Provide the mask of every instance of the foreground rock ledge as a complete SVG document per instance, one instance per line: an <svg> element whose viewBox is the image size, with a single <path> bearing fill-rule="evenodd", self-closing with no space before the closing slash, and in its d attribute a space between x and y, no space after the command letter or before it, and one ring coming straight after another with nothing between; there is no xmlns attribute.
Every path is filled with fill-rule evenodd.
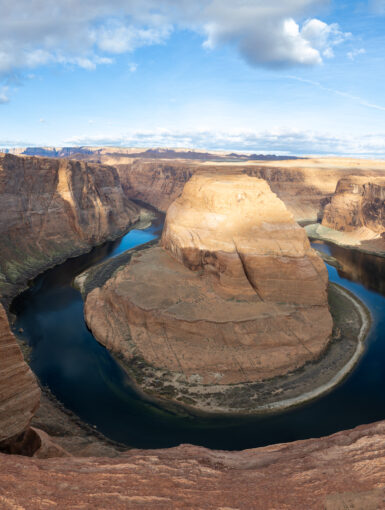
<svg viewBox="0 0 385 510"><path fill-rule="evenodd" d="M169 387L171 400L176 386L201 385L203 393L213 390L221 392L226 387L263 381L287 374L320 357L325 351L331 339L332 322L327 299L327 272L323 262L310 246L304 230L297 225L281 201L273 194L265 181L241 175L224 174L214 175L195 175L186 186L181 197L170 206L162 238L162 246L139 251L100 288L96 288L88 295L85 305L86 320L97 340L135 367L135 378L142 386L158 369L160 385ZM185 403L202 409L199 397L195 402L185 399Z"/></svg>
<svg viewBox="0 0 385 510"><path fill-rule="evenodd" d="M0 507L5 509L34 510L57 508L87 510L91 508L116 509L151 508L159 509L246 510L296 509L301 510L335 510L356 509L375 510L384 508L385 494L385 422L338 433L328 437L272 446L239 452L226 452L185 445L165 450L132 450L113 459L101 458L59 458L46 460L30 459L25 457L0 455Z"/></svg>

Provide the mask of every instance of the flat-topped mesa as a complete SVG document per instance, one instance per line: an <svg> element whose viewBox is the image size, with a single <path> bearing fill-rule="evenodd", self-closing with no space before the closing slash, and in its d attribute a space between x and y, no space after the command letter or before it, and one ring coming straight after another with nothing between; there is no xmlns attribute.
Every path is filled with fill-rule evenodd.
<svg viewBox="0 0 385 510"><path fill-rule="evenodd" d="M329 205L325 208L322 225L326 227L345 232L350 232L355 233L364 240L378 238L385 232L385 178L376 177L370 178L362 176L350 176L352 177L340 179L337 185L335 193Z"/></svg>
<svg viewBox="0 0 385 510"><path fill-rule="evenodd" d="M172 203L168 210L161 245L188 268L195 271L200 270L215 276L219 284L217 288L232 294L252 295L256 293L260 300L312 305L327 305L327 273L324 263L311 247L304 230L296 223L284 204L270 189L266 181L240 174L206 174L195 174L185 186L182 195Z"/></svg>

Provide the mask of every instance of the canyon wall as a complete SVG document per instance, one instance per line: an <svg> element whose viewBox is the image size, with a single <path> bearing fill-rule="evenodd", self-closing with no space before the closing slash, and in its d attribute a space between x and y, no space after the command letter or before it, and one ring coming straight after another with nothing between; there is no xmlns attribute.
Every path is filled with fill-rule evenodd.
<svg viewBox="0 0 385 510"><path fill-rule="evenodd" d="M285 204L297 221L304 220L316 221L322 218L324 208L331 199L334 193L339 180L348 175L353 175L383 176L385 171L385 162L342 159L312 159L257 162L194 162L186 160L148 160L140 158L133 160L120 156L106 155L101 159L117 168L125 191L128 197L142 200L165 212L170 204L180 195L185 184L193 174L197 172L220 173L224 170L241 173L267 180L271 189Z"/></svg>
<svg viewBox="0 0 385 510"><path fill-rule="evenodd" d="M233 172L240 172L267 180L272 190L285 204L297 221L302 220L316 221L322 219L324 207L330 202L339 180L350 175L377 177L385 176L385 163L381 161L343 158L284 158L280 156L217 152L182 149L170 149L152 148L148 149L101 147L72 147L67 148L41 148L15 149L17 153L33 154L101 163L113 166L118 170L122 184L128 198L139 199L165 212L170 204L181 194L184 185L196 171L221 172L225 166Z"/></svg>
<svg viewBox="0 0 385 510"><path fill-rule="evenodd" d="M139 208L126 198L121 187L118 174L114 168L103 165L95 165L73 161L0 155L0 300L6 303L25 285L27 279L35 276L44 269L69 257L88 251L94 246L124 233L139 216ZM16 340L10 330L4 308L0 305L0 440L4 447L6 441L25 432L39 402L40 390L34 376L24 361Z"/></svg>
<svg viewBox="0 0 385 510"><path fill-rule="evenodd" d="M118 175L115 169L107 166L74 161L5 155L0 155L0 208L2 212L0 219L0 295L3 300L12 295L16 286L24 283L26 279L35 275L43 269L79 253L89 251L93 246L120 235L139 217L138 207L127 199L122 191Z"/></svg>
<svg viewBox="0 0 385 510"><path fill-rule="evenodd" d="M353 248L366 253L385 256L385 177L383 172L381 176L362 176L353 175L339 180L330 203L325 208L321 224L306 225L306 230L310 238L324 240L344 247Z"/></svg>

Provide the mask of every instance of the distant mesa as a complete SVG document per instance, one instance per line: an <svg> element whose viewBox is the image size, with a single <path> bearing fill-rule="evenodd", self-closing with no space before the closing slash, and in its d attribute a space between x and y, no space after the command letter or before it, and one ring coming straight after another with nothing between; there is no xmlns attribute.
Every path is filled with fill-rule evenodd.
<svg viewBox="0 0 385 510"><path fill-rule="evenodd" d="M106 154L125 156L132 158L159 159L183 159L201 161L250 161L254 160L269 161L292 159L302 159L295 156L284 156L272 154L246 154L233 152L229 154L224 151L204 151L186 149L156 148L141 149L135 148L105 147L107 148L80 146L78 147L29 147L12 149L6 148L0 149L0 152L18 155L38 156L60 158L78 158L84 156L88 156Z"/></svg>

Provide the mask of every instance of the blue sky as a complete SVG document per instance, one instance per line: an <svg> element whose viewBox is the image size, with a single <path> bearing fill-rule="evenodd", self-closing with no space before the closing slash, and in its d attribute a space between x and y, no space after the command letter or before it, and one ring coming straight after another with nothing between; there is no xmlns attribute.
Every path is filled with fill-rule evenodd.
<svg viewBox="0 0 385 510"><path fill-rule="evenodd" d="M189 147L297 154L334 154L385 157L385 0L339 2L316 0L197 0L87 0L78 3L73 0L16 0L11 7L8 0L0 0L0 63L0 146L51 145L97 145Z"/></svg>

